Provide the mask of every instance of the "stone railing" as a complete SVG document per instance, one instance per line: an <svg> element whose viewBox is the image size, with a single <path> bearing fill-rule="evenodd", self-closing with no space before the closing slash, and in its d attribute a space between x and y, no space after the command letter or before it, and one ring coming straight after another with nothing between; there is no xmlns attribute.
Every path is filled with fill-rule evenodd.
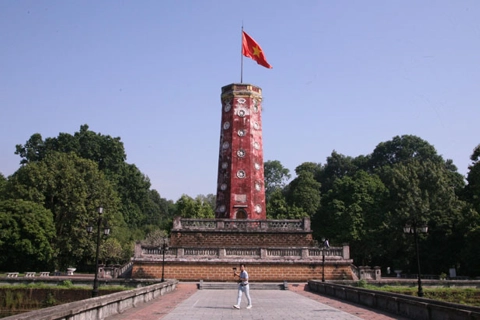
<svg viewBox="0 0 480 320"><path fill-rule="evenodd" d="M251 230L274 231L310 231L310 219L306 218L294 220L255 220L209 219L185 219L180 217L176 217L173 224L173 231L190 230Z"/></svg>
<svg viewBox="0 0 480 320"><path fill-rule="evenodd" d="M218 248L186 247L173 247L168 249L165 253L166 260L179 259L197 259L208 258L206 259L216 258L221 259L236 258L259 259L264 260L284 258L297 259L322 260L324 255L328 260L343 259L350 259L349 250L349 246L345 245L341 247L331 247L328 249L324 249L308 247L300 248ZM145 247L138 243L136 245L134 259L162 260L163 256L162 250L158 248Z"/></svg>
<svg viewBox="0 0 480 320"><path fill-rule="evenodd" d="M117 272L116 277L123 277L126 272L130 269L132 269L133 265L133 261L129 261L129 262L125 264L119 268L118 268Z"/></svg>
<svg viewBox="0 0 480 320"><path fill-rule="evenodd" d="M169 280L165 282L131 290L119 292L94 298L83 300L42 309L2 318L6 320L37 320L44 319L53 320L76 319L104 319L110 316L122 313L129 309L137 306L142 303L148 302L174 290L179 282L178 280Z"/></svg>
<svg viewBox="0 0 480 320"><path fill-rule="evenodd" d="M360 280L381 280L381 267L377 266L376 266L372 268L369 266L359 266L358 269L359 273L358 275Z"/></svg>
<svg viewBox="0 0 480 320"><path fill-rule="evenodd" d="M361 305L399 315L410 319L429 320L449 319L464 320L480 319L480 308L476 307L438 301L430 299L366 289L313 280L309 280L308 283L309 290Z"/></svg>

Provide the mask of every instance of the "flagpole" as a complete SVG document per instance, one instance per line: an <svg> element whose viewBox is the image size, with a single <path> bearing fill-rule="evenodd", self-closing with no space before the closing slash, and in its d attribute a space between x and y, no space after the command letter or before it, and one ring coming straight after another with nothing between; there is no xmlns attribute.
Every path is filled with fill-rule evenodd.
<svg viewBox="0 0 480 320"><path fill-rule="evenodd" d="M242 41L240 42L242 43L241 48L241 79L240 83L243 83L243 22L242 20L241 36Z"/></svg>

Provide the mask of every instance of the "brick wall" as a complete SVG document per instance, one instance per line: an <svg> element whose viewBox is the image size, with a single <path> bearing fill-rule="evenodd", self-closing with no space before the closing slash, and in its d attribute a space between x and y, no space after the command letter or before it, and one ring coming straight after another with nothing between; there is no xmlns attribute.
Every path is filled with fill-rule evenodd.
<svg viewBox="0 0 480 320"><path fill-rule="evenodd" d="M251 282L277 282L285 280L291 282L304 282L313 279L321 279L322 275L322 265L318 263L300 263L296 264L288 263L253 263L245 265L249 275ZM232 266L238 269L238 265L225 263L215 263L200 261L187 263L183 262L169 262L165 264L164 275L165 279L176 279L182 281L197 281L201 280L208 281L234 281ZM132 272L132 278L161 278L162 272L162 264L159 262L155 263L147 262L135 262ZM352 280L352 274L349 264L332 264L325 264L325 279L328 280Z"/></svg>
<svg viewBox="0 0 480 320"><path fill-rule="evenodd" d="M310 231L280 232L271 233L267 232L251 231L189 231L176 231L172 230L170 241L170 245L174 247L247 247L257 246L260 244L264 247L307 247L313 245L312 238L312 234Z"/></svg>

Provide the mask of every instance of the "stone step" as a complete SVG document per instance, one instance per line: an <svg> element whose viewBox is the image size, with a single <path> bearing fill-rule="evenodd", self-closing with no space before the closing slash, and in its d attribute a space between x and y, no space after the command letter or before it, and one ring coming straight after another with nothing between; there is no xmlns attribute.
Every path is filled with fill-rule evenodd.
<svg viewBox="0 0 480 320"><path fill-rule="evenodd" d="M239 284L230 282L205 282L201 280L198 284L198 289L202 290L236 290ZM286 282L284 283L250 283L250 290L288 290L288 286Z"/></svg>

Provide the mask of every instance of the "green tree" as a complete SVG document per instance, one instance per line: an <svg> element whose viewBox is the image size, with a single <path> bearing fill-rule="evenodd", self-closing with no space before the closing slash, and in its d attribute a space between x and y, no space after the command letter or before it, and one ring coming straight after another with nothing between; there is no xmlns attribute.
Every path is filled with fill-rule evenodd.
<svg viewBox="0 0 480 320"><path fill-rule="evenodd" d="M214 218L215 216L214 212L209 201L205 201L205 196L198 196L194 199L184 194L180 198L176 203L177 212L176 213L180 216L184 218Z"/></svg>
<svg viewBox="0 0 480 320"><path fill-rule="evenodd" d="M42 136L38 133L34 133L24 145L16 145L16 149L15 154L19 155L21 158L20 164L27 164L27 163L39 161L43 159L46 153L45 149L45 145Z"/></svg>
<svg viewBox="0 0 480 320"><path fill-rule="evenodd" d="M334 150L328 158L327 156L326 164L318 169L316 173L316 180L321 183L321 192L325 193L332 188L334 183L336 179L342 178L345 176L353 176L358 169L358 165L355 163L362 162L366 162L361 160L357 161L351 157L345 156L338 153ZM358 157L358 159L362 159L365 157Z"/></svg>
<svg viewBox="0 0 480 320"><path fill-rule="evenodd" d="M289 210L287 202L284 194L283 193L282 189L278 188L271 192L270 196L267 200L267 204L266 209L267 219L286 219L289 215Z"/></svg>
<svg viewBox="0 0 480 320"><path fill-rule="evenodd" d="M296 168L297 177L288 184L286 195L286 199L290 208L295 208L295 211L302 216L307 216L311 217L316 213L320 206L320 202L321 198L320 191L321 184L315 180L314 176L317 169L318 165L311 163L304 163Z"/></svg>
<svg viewBox="0 0 480 320"><path fill-rule="evenodd" d="M461 244L457 246L457 250L460 253L461 259L454 267L460 267L459 274L464 275L477 276L480 272L480 255L478 255L478 245L480 242L480 214L468 204L464 209L462 223L457 234L463 238Z"/></svg>
<svg viewBox="0 0 480 320"><path fill-rule="evenodd" d="M0 200L5 199L5 189L7 182L7 180L1 172L0 175Z"/></svg>
<svg viewBox="0 0 480 320"><path fill-rule="evenodd" d="M124 147L119 137L113 138L111 136L98 134L90 130L87 124L81 126L79 131L74 134L73 136L67 133L60 133L58 137L54 138L47 138L44 142L42 136L38 133L33 134L27 142L23 145L17 145L15 154L18 154L22 159L20 163L25 164L42 160L51 152L58 152L67 153L74 152L80 157L91 160L97 163L100 170L104 171L107 176L111 177L117 175L126 159Z"/></svg>
<svg viewBox="0 0 480 320"><path fill-rule="evenodd" d="M428 234L419 234L421 249L425 258L422 264L426 272L439 273L443 270L447 270L451 265L455 265L460 259L458 247L462 241L462 237L459 233L463 217L462 212L465 206L457 197L454 188L450 185L451 177L443 162L415 159L396 164L389 169L384 171L385 175L385 180L390 182L388 186L390 195L385 205L387 226L386 231L397 246L391 246L391 256L401 256L412 257L409 263L414 266L415 256L413 249L413 239L408 238L402 231L403 226L408 223L414 223L418 225L427 224L429 228Z"/></svg>
<svg viewBox="0 0 480 320"><path fill-rule="evenodd" d="M214 212L216 205L216 197L214 194L210 194L204 195L201 194L196 196L195 200L203 206L210 207L213 213ZM207 209L206 209L207 211L209 210Z"/></svg>
<svg viewBox="0 0 480 320"><path fill-rule="evenodd" d="M124 163L119 173L116 189L122 202L121 211L125 221L131 228L137 228L147 223L148 223L146 213L146 207L149 203L149 194L150 182L147 176L145 176L135 165Z"/></svg>
<svg viewBox="0 0 480 320"><path fill-rule="evenodd" d="M81 158L90 160L95 162L116 190L121 203L120 211L129 227L132 234L140 234L143 238L144 234L141 229L151 224L152 217L163 215L160 207L152 204L150 197L150 180L135 165L126 163L126 155L123 143L119 137L113 137L94 132L86 124L80 126L80 130L72 135L68 133L61 133L56 137L43 139L41 135L37 133L31 136L25 145L16 145L16 152L21 158L21 164L25 164L43 161L51 153L69 153L73 152ZM158 212L151 212L158 209Z"/></svg>
<svg viewBox="0 0 480 320"><path fill-rule="evenodd" d="M269 160L264 163L264 169L265 191L267 202L270 197L275 191L283 189L288 181L291 177L289 170L282 165L280 161L276 160Z"/></svg>
<svg viewBox="0 0 480 320"><path fill-rule="evenodd" d="M11 271L44 271L50 269L54 252L51 244L55 236L55 230L52 213L41 205L33 202L18 199L10 200L0 201L0 269Z"/></svg>
<svg viewBox="0 0 480 320"><path fill-rule="evenodd" d="M117 195L110 183L98 169L97 164L92 161L80 158L74 153L65 153L51 152L41 161L26 164L11 176L7 185L7 193L9 198L22 199L40 204L53 213L56 236L53 243L56 255L57 268L65 268L93 256L93 239L87 235L86 226L95 222L97 218L96 208L101 205L105 208L104 218L111 224L112 228L123 224L123 220L119 214L119 200Z"/></svg>
<svg viewBox="0 0 480 320"><path fill-rule="evenodd" d="M480 257L478 254L478 245L480 242L480 163L480 145L476 145L470 158L472 162L467 173L467 184L461 194L462 199L468 203L464 216L463 227L460 232L465 238L465 244L461 247L462 257L462 264L463 268L467 274L474 275L480 274Z"/></svg>
<svg viewBox="0 0 480 320"><path fill-rule="evenodd" d="M370 156L369 166L373 171L377 168L394 165L394 164L412 160L413 159L420 161L429 161L438 163L443 161L442 157L438 155L434 147L426 141L416 136L410 135L405 135L401 136L396 136L389 141L378 144Z"/></svg>
<svg viewBox="0 0 480 320"><path fill-rule="evenodd" d="M104 241L101 245L101 250L99 258L104 265L111 264L117 264L123 260L123 249L121 244L116 238L110 237Z"/></svg>
<svg viewBox="0 0 480 320"><path fill-rule="evenodd" d="M467 201L474 207L476 211L480 213L480 144L474 150L470 158L472 160L472 164L469 167L469 171L466 178L468 183L465 189L463 194L463 198Z"/></svg>
<svg viewBox="0 0 480 320"><path fill-rule="evenodd" d="M147 229L146 228L146 233L158 228L163 228L167 223L171 222L171 215L168 201L160 196L160 194L155 190L149 190L148 197L148 201L145 205L144 213L145 213Z"/></svg>
<svg viewBox="0 0 480 320"><path fill-rule="evenodd" d="M312 225L316 231L315 236L317 239L323 237L329 238L333 240L337 243L349 243L351 248L352 257L356 263L363 265L367 265L371 263L373 257L382 253L382 240L383 221L382 217L383 215L382 204L387 193L387 190L377 175L369 175L366 171L360 170L352 177L348 176L344 176L335 180L333 186L322 199L322 206L318 213L312 221Z"/></svg>
<svg viewBox="0 0 480 320"><path fill-rule="evenodd" d="M146 240L141 241L143 245L151 247L160 247L168 238L168 233L164 230L156 229L148 234L145 239Z"/></svg>

